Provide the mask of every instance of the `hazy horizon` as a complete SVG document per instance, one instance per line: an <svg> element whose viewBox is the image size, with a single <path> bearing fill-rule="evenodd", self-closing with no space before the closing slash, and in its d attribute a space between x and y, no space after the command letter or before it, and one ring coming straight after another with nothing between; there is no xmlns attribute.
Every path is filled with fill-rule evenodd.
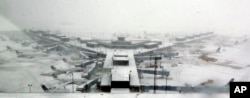
<svg viewBox="0 0 250 98"><path fill-rule="evenodd" d="M248 34L250 30L247 25L250 25L250 8L250 0L0 0L0 13L11 23L21 28L42 29L47 30L77 33L116 33L142 33L145 31L149 33L197 33L213 31L216 33L231 35Z"/></svg>

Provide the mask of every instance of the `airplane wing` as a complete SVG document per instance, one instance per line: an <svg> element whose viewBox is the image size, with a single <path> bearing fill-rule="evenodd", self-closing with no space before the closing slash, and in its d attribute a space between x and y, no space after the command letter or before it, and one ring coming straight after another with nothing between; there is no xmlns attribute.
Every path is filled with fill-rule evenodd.
<svg viewBox="0 0 250 98"><path fill-rule="evenodd" d="M71 84L71 82L69 82L61 83L57 81L58 82L47 84L41 84L41 88L46 92L60 92L64 93L69 92L65 87L66 86L69 84Z"/></svg>

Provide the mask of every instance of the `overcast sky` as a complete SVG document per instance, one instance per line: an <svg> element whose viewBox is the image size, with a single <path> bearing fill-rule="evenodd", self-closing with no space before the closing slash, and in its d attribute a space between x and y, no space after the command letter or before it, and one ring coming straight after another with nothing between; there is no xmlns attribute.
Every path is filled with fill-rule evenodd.
<svg viewBox="0 0 250 98"><path fill-rule="evenodd" d="M242 34L250 32L250 10L250 0L0 0L0 11L5 17L17 25L21 27L39 29L59 30L69 32L79 32L83 33L88 32L109 32L132 33L141 32L145 31L151 33L157 32L158 33L195 33L211 31L215 31L216 33L233 34Z"/></svg>

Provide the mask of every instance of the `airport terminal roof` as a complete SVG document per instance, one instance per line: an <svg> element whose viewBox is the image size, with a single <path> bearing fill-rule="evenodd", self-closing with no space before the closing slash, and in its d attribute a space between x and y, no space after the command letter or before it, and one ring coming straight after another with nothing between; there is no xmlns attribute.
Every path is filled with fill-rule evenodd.
<svg viewBox="0 0 250 98"><path fill-rule="evenodd" d="M129 81L130 69L127 67L122 67L118 66L120 67L114 67L112 70L112 81Z"/></svg>
<svg viewBox="0 0 250 98"><path fill-rule="evenodd" d="M130 69L129 70L130 74L130 85L133 86L140 86L140 81L139 79L137 70L134 58L133 51L128 51L128 53L127 53L129 61L129 65L125 67L127 68L126 70ZM119 68L117 67L113 66L111 62L112 62L112 57L114 53L114 51L109 51L107 54L104 64L104 68L109 69L110 69Z"/></svg>
<svg viewBox="0 0 250 98"><path fill-rule="evenodd" d="M113 57L113 60L116 61L128 61L129 60L128 57Z"/></svg>
<svg viewBox="0 0 250 98"><path fill-rule="evenodd" d="M114 52L114 56L117 57L128 57L128 53L124 52Z"/></svg>

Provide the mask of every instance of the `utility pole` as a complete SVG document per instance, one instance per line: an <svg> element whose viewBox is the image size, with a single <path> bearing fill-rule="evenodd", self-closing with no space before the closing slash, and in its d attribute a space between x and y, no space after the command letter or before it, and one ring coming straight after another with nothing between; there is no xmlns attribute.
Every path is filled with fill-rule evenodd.
<svg viewBox="0 0 250 98"><path fill-rule="evenodd" d="M165 90L167 94L167 74L166 76L166 90Z"/></svg>
<svg viewBox="0 0 250 98"><path fill-rule="evenodd" d="M157 71L156 73L157 65L157 57L155 57L155 61L154 70L154 95L156 92L156 79Z"/></svg>

